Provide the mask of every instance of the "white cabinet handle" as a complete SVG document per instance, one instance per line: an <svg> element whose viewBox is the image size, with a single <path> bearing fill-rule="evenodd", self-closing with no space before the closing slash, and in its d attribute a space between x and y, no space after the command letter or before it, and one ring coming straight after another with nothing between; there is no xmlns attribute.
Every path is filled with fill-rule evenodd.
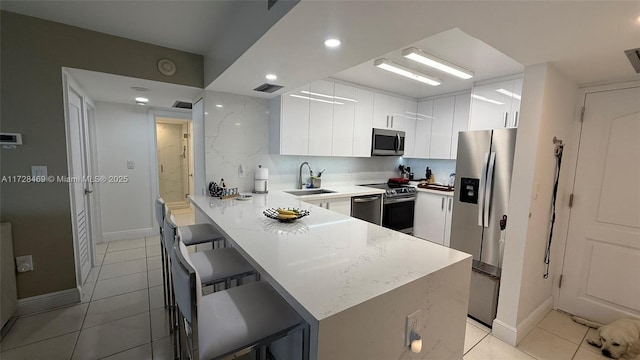
<svg viewBox="0 0 640 360"><path fill-rule="evenodd" d="M391 128L395 127L394 126L394 116L391 116Z"/></svg>
<svg viewBox="0 0 640 360"><path fill-rule="evenodd" d="M390 116L387 115L386 118L386 127L389 128L390 126L389 127L390 121Z"/></svg>
<svg viewBox="0 0 640 360"><path fill-rule="evenodd" d="M451 211L452 209L452 198L449 198L449 203L448 210Z"/></svg>
<svg viewBox="0 0 640 360"><path fill-rule="evenodd" d="M443 196L441 199L441 209L444 210L444 205L445 199Z"/></svg>
<svg viewBox="0 0 640 360"><path fill-rule="evenodd" d="M517 129L518 125L519 115L519 111L515 111L515 114L514 127L516 127Z"/></svg>
<svg viewBox="0 0 640 360"><path fill-rule="evenodd" d="M508 121L508 112L505 112L504 115L504 127L507 127Z"/></svg>

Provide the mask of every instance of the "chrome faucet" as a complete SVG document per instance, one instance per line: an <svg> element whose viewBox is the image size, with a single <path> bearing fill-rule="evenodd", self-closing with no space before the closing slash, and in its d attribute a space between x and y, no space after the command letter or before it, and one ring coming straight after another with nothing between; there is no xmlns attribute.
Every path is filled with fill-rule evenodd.
<svg viewBox="0 0 640 360"><path fill-rule="evenodd" d="M313 176L313 172L311 168L309 163L305 161L300 165L298 177L299 181L298 183L298 187L299 189L303 189L305 184L302 177L302 169L304 165L308 165L307 166L309 169L309 176L311 177Z"/></svg>

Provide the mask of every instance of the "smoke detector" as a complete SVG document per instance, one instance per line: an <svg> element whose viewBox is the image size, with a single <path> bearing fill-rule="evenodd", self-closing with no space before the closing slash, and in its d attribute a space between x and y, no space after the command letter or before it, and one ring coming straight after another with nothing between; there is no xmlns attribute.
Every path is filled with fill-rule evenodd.
<svg viewBox="0 0 640 360"><path fill-rule="evenodd" d="M283 86L265 83L261 85L254 89L254 91L269 93L272 93L283 88Z"/></svg>

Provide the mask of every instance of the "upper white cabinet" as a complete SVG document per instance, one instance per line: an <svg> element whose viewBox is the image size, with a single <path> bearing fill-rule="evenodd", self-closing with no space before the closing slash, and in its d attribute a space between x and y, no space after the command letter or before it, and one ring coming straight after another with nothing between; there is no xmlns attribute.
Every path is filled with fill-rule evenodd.
<svg viewBox="0 0 640 360"><path fill-rule="evenodd" d="M358 88L355 88L355 97L356 101L354 108L353 146L353 157L370 157L371 153L373 118L374 92Z"/></svg>
<svg viewBox="0 0 640 360"><path fill-rule="evenodd" d="M405 101L404 99L380 93L375 93L374 95L373 128L392 129L400 130L398 129L403 126L402 120L405 113Z"/></svg>
<svg viewBox="0 0 640 360"><path fill-rule="evenodd" d="M433 114L430 149L430 158L443 159L449 159L450 155L451 141L453 124L455 97L451 96L434 100L433 109Z"/></svg>
<svg viewBox="0 0 640 360"><path fill-rule="evenodd" d="M458 132L467 130L469 119L470 93L462 94L421 101L418 105L415 135L416 136L414 157L419 158L452 159L456 159L457 151Z"/></svg>
<svg viewBox="0 0 640 360"><path fill-rule="evenodd" d="M474 87L472 92L470 120L469 125L470 130L484 130L500 128L510 128L517 127L519 120L520 100L522 89L522 78L506 80Z"/></svg>
<svg viewBox="0 0 640 360"><path fill-rule="evenodd" d="M277 101L277 107L280 111L279 128L279 153L285 155L308 155L309 147L309 128L310 102L307 96L306 100L303 95L300 97L289 95L293 95L304 94L300 91L309 91L311 86L307 85L289 93L283 94L280 99L274 99L273 102ZM270 114L271 115L278 116L278 113Z"/></svg>
<svg viewBox="0 0 640 360"><path fill-rule="evenodd" d="M405 132L404 153L404 157L410 158L415 157L416 122L417 108L417 101L409 100L404 100L404 111L402 115L394 117L394 124L395 128Z"/></svg>
<svg viewBox="0 0 640 360"><path fill-rule="evenodd" d="M371 144L374 98L373 92L331 81L320 80L270 100L270 152L285 155L344 156L370 157L371 152ZM402 112L405 105L402 99Z"/></svg>
<svg viewBox="0 0 640 360"><path fill-rule="evenodd" d="M451 139L450 159L457 159L457 151L459 132L468 130L470 116L470 102L471 100L470 93L467 93L455 96L454 114L453 123L453 127Z"/></svg>
<svg viewBox="0 0 640 360"><path fill-rule="evenodd" d="M433 106L434 100L420 101L417 106L417 111L415 137L414 157L419 158L429 158L429 153L431 140L432 118Z"/></svg>
<svg viewBox="0 0 640 360"><path fill-rule="evenodd" d="M309 119L308 136L309 142L308 151L308 155L319 156L332 156L332 150L333 124L334 118L334 83L328 81L320 80L310 84Z"/></svg>
<svg viewBox="0 0 640 360"><path fill-rule="evenodd" d="M335 103L333 109L333 117L332 146L331 155L336 156L352 156L354 145L355 110L357 102L356 95L356 88L337 83L335 85ZM372 122L369 119L369 124Z"/></svg>

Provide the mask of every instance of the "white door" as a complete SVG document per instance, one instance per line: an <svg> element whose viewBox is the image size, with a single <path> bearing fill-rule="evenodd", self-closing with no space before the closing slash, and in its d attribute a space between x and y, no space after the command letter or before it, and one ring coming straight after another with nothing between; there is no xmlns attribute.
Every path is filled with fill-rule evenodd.
<svg viewBox="0 0 640 360"><path fill-rule="evenodd" d="M86 119L83 107L83 99L69 84L67 88L68 142L68 150L70 186L75 244L75 250L78 285L83 285L91 269L91 251L90 247L91 223L89 200L89 196L91 192L90 184L87 180L88 176L88 167L86 145Z"/></svg>
<svg viewBox="0 0 640 360"><path fill-rule="evenodd" d="M640 152L640 87L626 89L588 93L585 100L585 113L579 151L574 189L574 201L570 219L563 271L563 279L559 300L559 308L568 312L604 323L623 317L640 317L640 162L637 157Z"/></svg>

